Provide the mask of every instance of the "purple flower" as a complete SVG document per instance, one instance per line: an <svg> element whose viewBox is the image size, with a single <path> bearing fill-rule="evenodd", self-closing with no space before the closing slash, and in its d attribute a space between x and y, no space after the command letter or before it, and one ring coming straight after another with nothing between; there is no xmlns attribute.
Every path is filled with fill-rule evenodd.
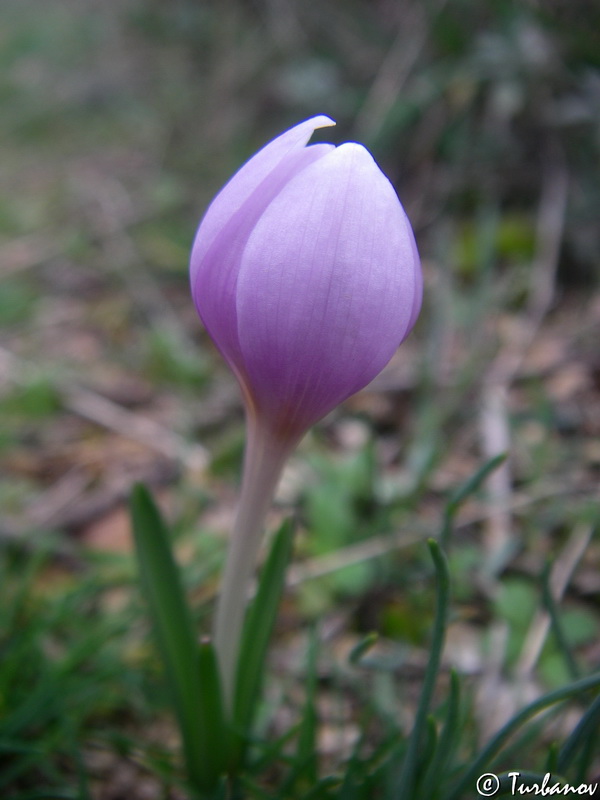
<svg viewBox="0 0 600 800"><path fill-rule="evenodd" d="M280 437L296 440L313 424L348 397L369 383L384 367L416 321L421 306L422 282L419 259L411 227L393 188L366 149L357 143L306 145L315 129L335 124L326 116L318 116L295 126L265 146L239 170L211 203L198 229L191 256L191 282L193 298L202 322L241 383L248 411Z"/></svg>
<svg viewBox="0 0 600 800"><path fill-rule="evenodd" d="M191 283L194 302L206 328L234 372L243 390L247 413L248 431L241 494L216 613L214 637L228 706L233 702L237 656L247 593L266 514L285 460L308 428L353 393L364 387L382 370L416 321L421 306L422 280L418 254L411 227L392 186L364 147L355 143L306 145L315 129L335 124L321 115L297 125L268 144L238 171L211 203L198 229L191 256Z"/></svg>

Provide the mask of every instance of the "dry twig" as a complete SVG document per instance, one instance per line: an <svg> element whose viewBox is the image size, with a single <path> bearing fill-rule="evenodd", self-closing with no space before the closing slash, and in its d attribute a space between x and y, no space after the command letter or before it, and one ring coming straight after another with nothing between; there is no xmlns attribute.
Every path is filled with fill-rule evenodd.
<svg viewBox="0 0 600 800"><path fill-rule="evenodd" d="M92 391L78 386L75 382L64 379L54 378L52 383L66 409L107 429L117 433L127 439L135 441L181 464L191 471L202 471L208 463L208 452L199 444L192 445L154 420L136 412L132 412ZM27 382L26 374L40 371L31 364L20 359L4 348L0 348L0 374L13 384L22 385Z"/></svg>
<svg viewBox="0 0 600 800"><path fill-rule="evenodd" d="M584 525L576 527L560 554L556 558L550 574L550 591L555 602L561 601L573 574L591 539L594 528ZM516 672L520 679L525 679L532 673L539 658L551 625L550 614L545 610L540 609L536 613L527 633L517 667Z"/></svg>
<svg viewBox="0 0 600 800"><path fill-rule="evenodd" d="M492 363L482 383L482 411L480 417L480 428L483 454L487 460L502 452L510 452L510 428L508 419L507 400L511 386L519 371L524 359L553 303L555 280L564 226L568 186L568 174L563 159L553 151L547 161L538 214L536 254L532 266L528 305L519 340L503 348ZM488 556L489 572L497 572L510 548L513 539L510 503L512 479L510 458L488 479L489 496L496 507L505 507L505 512L491 519L485 534L485 546Z"/></svg>

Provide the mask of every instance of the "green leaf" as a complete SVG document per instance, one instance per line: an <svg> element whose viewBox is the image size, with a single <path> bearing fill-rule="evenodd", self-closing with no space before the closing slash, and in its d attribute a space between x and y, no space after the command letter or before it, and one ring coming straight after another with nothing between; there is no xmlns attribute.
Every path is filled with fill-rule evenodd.
<svg viewBox="0 0 600 800"><path fill-rule="evenodd" d="M317 732L318 726L317 703L317 672L318 638L317 631L313 628L310 633L308 652L307 674L305 682L306 686L306 696L301 724L299 732L296 759L296 778L302 775L311 784L316 784L318 779L317 760Z"/></svg>
<svg viewBox="0 0 600 800"><path fill-rule="evenodd" d="M223 714L216 660L211 645L198 645L189 609L186 602L177 565L174 559L166 526L148 490L143 485L136 485L131 495L131 510L134 536L143 590L148 603L158 643L162 654L182 736L189 780L194 789L202 793L214 792L227 762L224 731L226 725Z"/></svg>
<svg viewBox="0 0 600 800"><path fill-rule="evenodd" d="M436 571L437 583L436 590L436 610L429 656L421 691L413 729L410 735L398 787L398 796L400 800L412 800L416 781L420 755L423 751L429 709L440 665L446 629L450 592L450 581L447 561L444 552L436 541L429 539L428 545Z"/></svg>
<svg viewBox="0 0 600 800"><path fill-rule="evenodd" d="M348 663L353 666L359 665L362 658L377 642L379 637L377 632L370 632L357 643L352 649L348 656Z"/></svg>
<svg viewBox="0 0 600 800"><path fill-rule="evenodd" d="M441 783L448 771L448 765L457 743L459 727L460 685L458 675L454 670L450 674L450 690L444 723L435 751L423 779L420 789L420 794L424 799L436 796L435 788Z"/></svg>
<svg viewBox="0 0 600 800"><path fill-rule="evenodd" d="M261 572L257 593L247 611L241 643L238 663L233 708L233 720L235 729L243 736L247 736L250 730L264 672L264 664L269 642L275 623L279 602L285 583L285 575L292 553L293 521L289 519L283 522L275 537L269 556Z"/></svg>
<svg viewBox="0 0 600 800"><path fill-rule="evenodd" d="M542 574L543 601L550 618L552 631L559 650L564 659L565 666L567 667L571 680L575 680L580 677L578 666L571 648L571 645L566 634L561 617L559 613L558 606L553 596L550 582L551 570L550 562L547 562Z"/></svg>
<svg viewBox="0 0 600 800"><path fill-rule="evenodd" d="M507 454L503 453L493 457L486 462L471 476L455 490L448 500L445 509L442 530L440 537L440 543L445 549L448 545L452 531L452 527L456 514L462 505L473 493L477 491L486 478L506 460Z"/></svg>
<svg viewBox="0 0 600 800"><path fill-rule="evenodd" d="M302 791L304 787L309 786L309 796L313 789L320 785L318 774L317 746L316 742L318 726L318 720L316 706L316 668L317 640L313 629L311 635L308 650L308 664L306 682L306 697L297 734L296 750L289 759L290 768L284 779L280 782L278 797L285 798L295 796L297 791Z"/></svg>
<svg viewBox="0 0 600 800"><path fill-rule="evenodd" d="M542 711L560 702L577 697L589 690L600 688L600 673L597 673L544 695L525 707L514 716L498 731L473 760L447 796L446 800L461 800L473 785L479 775L486 771L486 767L498 754L502 749L507 741L530 719Z"/></svg>
<svg viewBox="0 0 600 800"><path fill-rule="evenodd" d="M419 760L417 772L420 774L424 774L432 760L436 751L438 743L438 735L436 722L434 717L431 713L426 720L424 732L422 750L419 756Z"/></svg>
<svg viewBox="0 0 600 800"><path fill-rule="evenodd" d="M506 452L493 457L486 462L453 493L448 503L448 508L453 515L467 498L478 490L481 485L486 478L506 460Z"/></svg>
<svg viewBox="0 0 600 800"><path fill-rule="evenodd" d="M557 771L561 774L565 774L573 762L579 750L583 749L588 740L592 740L597 741L598 733L600 726L600 694L591 705L563 745L560 749L557 760Z"/></svg>
<svg viewBox="0 0 600 800"><path fill-rule="evenodd" d="M201 713L201 722L206 742L204 750L206 759L216 765L220 765L218 772L222 775L228 765L231 752L231 733L225 710L217 657L214 645L209 641L201 641L198 650L198 669Z"/></svg>

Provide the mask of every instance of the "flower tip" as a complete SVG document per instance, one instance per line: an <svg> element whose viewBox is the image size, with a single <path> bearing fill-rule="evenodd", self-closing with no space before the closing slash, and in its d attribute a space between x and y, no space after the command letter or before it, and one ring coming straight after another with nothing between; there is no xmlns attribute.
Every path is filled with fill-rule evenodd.
<svg viewBox="0 0 600 800"><path fill-rule="evenodd" d="M317 115L309 119L308 121L311 122L315 130L326 127L334 126L338 123L326 115Z"/></svg>

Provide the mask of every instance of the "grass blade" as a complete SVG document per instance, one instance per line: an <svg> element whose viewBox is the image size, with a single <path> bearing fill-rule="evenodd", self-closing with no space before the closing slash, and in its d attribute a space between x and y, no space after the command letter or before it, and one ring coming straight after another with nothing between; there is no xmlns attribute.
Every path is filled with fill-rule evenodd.
<svg viewBox="0 0 600 800"><path fill-rule="evenodd" d="M429 765L420 789L421 797L430 798L437 796L436 787L447 772L449 761L457 741L459 729L460 685L458 675L454 670L450 675L450 691L444 724L439 739L436 750Z"/></svg>
<svg viewBox="0 0 600 800"><path fill-rule="evenodd" d="M461 506L470 495L477 491L486 478L506 460L507 455L503 453L493 457L486 462L471 476L455 490L448 500L445 508L440 539L440 543L443 549L446 549L449 545L454 519Z"/></svg>
<svg viewBox="0 0 600 800"><path fill-rule="evenodd" d="M399 783L399 800L412 800L413 796L419 759L422 749L428 713L439 669L444 641L448 611L450 588L450 583L448 567L444 553L436 541L430 539L428 543L437 574L437 592L436 609L430 653L413 728L409 739Z"/></svg>
<svg viewBox="0 0 600 800"><path fill-rule="evenodd" d="M562 701L575 697L588 690L600 688L600 672L575 682L544 695L518 712L488 743L481 751L448 795L446 800L460 800L475 784L477 777L485 771L486 766L500 751L508 739L529 719L545 709Z"/></svg>
<svg viewBox="0 0 600 800"><path fill-rule="evenodd" d="M225 768L227 755L222 749L223 740L215 736L214 726L216 719L219 730L225 726L219 701L212 697L213 692L219 693L214 657L206 647L199 647L171 547L167 528L148 490L143 485L136 485L131 496L131 510L134 536L143 590L148 603L154 628L165 666L181 731L188 774L191 785L201 793L213 793Z"/></svg>
<svg viewBox="0 0 600 800"><path fill-rule="evenodd" d="M257 593L247 612L241 644L236 681L233 711L234 728L243 736L247 736L250 730L264 672L264 664L269 642L275 623L279 602L285 583L285 573L292 554L293 524L292 520L285 520L275 536L269 556L261 572Z"/></svg>
<svg viewBox="0 0 600 800"><path fill-rule="evenodd" d="M308 649L308 658L306 684L306 696L301 725L299 733L296 760L297 769L307 782L316 784L318 780L317 747L317 732L318 726L317 703L317 662L319 642L316 630L313 628L310 633Z"/></svg>
<svg viewBox="0 0 600 800"><path fill-rule="evenodd" d="M600 694L590 706L588 710L582 717L561 748L557 760L557 771L561 774L565 774L573 761L577 753L585 744L590 737L597 737L600 724Z"/></svg>
<svg viewBox="0 0 600 800"><path fill-rule="evenodd" d="M551 628L554 635L557 646L563 657L570 676L571 680L577 680L581 675L571 648L567 638L561 621L557 604L553 596L550 580L550 561L545 566L542 576L543 601L551 622Z"/></svg>

